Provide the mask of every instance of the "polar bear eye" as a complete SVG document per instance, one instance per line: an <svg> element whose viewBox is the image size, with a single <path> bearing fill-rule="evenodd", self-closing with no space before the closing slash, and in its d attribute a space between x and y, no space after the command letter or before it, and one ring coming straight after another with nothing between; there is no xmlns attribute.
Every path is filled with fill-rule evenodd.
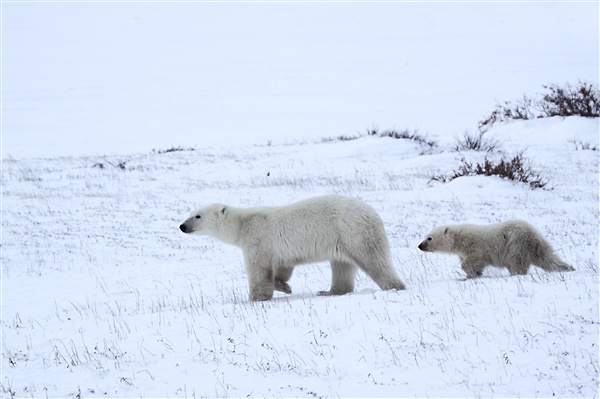
<svg viewBox="0 0 600 399"><path fill-rule="evenodd" d="M432 237L428 237L427 240L430 241L432 240Z"/></svg>
<svg viewBox="0 0 600 399"><path fill-rule="evenodd" d="M196 219L200 219L202 217L200 215L196 215L195 217Z"/></svg>

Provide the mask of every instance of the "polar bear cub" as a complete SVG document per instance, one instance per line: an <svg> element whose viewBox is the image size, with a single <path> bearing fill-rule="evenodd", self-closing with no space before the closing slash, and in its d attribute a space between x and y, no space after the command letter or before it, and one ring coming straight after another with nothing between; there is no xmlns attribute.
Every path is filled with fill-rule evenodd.
<svg viewBox="0 0 600 399"><path fill-rule="evenodd" d="M462 224L458 225L451 225L434 228L418 246L422 251L451 253L458 255L461 261L461 267L469 279L479 277L487 265L507 268L511 275L523 275L527 273L531 264L539 267L547 271L571 271L576 270L560 259L554 252L551 246L537 230L525 221L517 220L511 220L495 224L485 225Z"/></svg>
<svg viewBox="0 0 600 399"><path fill-rule="evenodd" d="M207 235L242 249L250 291L250 301L271 300L274 290L292 293L287 281L291 278L295 265L330 260L332 274L331 290L319 292L319 295L342 295L354 291L356 271L359 267L384 290L404 290L405 286L392 266L388 240L382 220L372 207L357 199L334 195L326 195L306 199L287 206L270 207L239 208L221 204L214 204L195 210L180 226L181 231L188 234Z"/></svg>

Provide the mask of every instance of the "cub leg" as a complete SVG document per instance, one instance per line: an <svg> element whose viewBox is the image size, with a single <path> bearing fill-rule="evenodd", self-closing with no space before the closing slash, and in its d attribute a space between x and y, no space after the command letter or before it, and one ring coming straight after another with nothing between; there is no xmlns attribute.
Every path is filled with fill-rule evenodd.
<svg viewBox="0 0 600 399"><path fill-rule="evenodd" d="M526 275L528 272L530 266L529 263L522 260L519 260L512 262L508 267L511 276L520 275Z"/></svg>
<svg viewBox="0 0 600 399"><path fill-rule="evenodd" d="M481 277L482 273L486 266L484 263L468 259L464 259L461 263L462 270L467 274L467 279L471 279Z"/></svg>

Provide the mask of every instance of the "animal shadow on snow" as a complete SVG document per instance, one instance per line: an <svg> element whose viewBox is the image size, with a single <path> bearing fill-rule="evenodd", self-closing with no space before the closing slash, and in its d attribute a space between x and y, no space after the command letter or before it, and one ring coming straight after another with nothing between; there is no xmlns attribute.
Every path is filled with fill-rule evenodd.
<svg viewBox="0 0 600 399"><path fill-rule="evenodd" d="M341 298L350 296L365 295L372 295L379 290L372 288L367 288L341 295L318 295L318 293L309 291L298 293L294 293L287 295L275 296L270 300L273 302L286 302L302 300L310 299L327 298Z"/></svg>

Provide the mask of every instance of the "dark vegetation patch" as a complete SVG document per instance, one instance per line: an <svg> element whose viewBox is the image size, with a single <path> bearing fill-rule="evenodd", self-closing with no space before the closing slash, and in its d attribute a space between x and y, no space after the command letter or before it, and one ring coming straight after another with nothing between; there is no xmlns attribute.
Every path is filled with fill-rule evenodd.
<svg viewBox="0 0 600 399"><path fill-rule="evenodd" d="M122 170L126 170L126 161L121 161L114 163L109 161L105 161L103 162L98 162L92 165L93 168L105 169L109 167L113 167Z"/></svg>
<svg viewBox="0 0 600 399"><path fill-rule="evenodd" d="M458 152L470 150L476 151L487 152L493 152L499 149L500 146L497 140L491 139L483 136L487 133L484 131L480 131L480 132L473 134L465 132L462 137L456 137L456 143L453 148L453 151Z"/></svg>
<svg viewBox="0 0 600 399"><path fill-rule="evenodd" d="M463 157L459 166L450 175L440 175L432 176L430 181L439 181L445 183L460 177L480 175L489 176L495 176L515 182L527 184L533 189L544 188L548 183L540 174L531 167L529 161L523 155L522 151L513 156L508 158L502 158L498 161L494 161L486 157L482 163L477 163L469 162Z"/></svg>
<svg viewBox="0 0 600 399"><path fill-rule="evenodd" d="M554 84L544 85L544 92L533 97L529 97L524 95L522 99L514 101L507 101L502 104L497 104L495 110L488 116L479 122L479 131L486 131L496 124L514 120L525 120L557 116L568 117L566 116L600 117L600 91L598 85L588 82L580 81L574 85L567 83L561 86Z"/></svg>
<svg viewBox="0 0 600 399"><path fill-rule="evenodd" d="M354 140L365 137L388 137L401 140L410 140L419 144L423 149L420 155L432 153L438 146L438 143L434 140L428 138L427 135L422 134L417 130L412 130L407 129L401 130L392 129L380 130L376 128L371 128L366 131L366 133L358 133L354 135L341 135L334 137L322 138L320 142L347 141Z"/></svg>
<svg viewBox="0 0 600 399"><path fill-rule="evenodd" d="M166 153L176 152L187 151L195 151L195 148L190 147L186 148L180 147L182 146L178 146L176 147L172 147L162 150L152 150L153 153L163 154Z"/></svg>
<svg viewBox="0 0 600 399"><path fill-rule="evenodd" d="M388 129L380 131L377 129L369 129L366 134L370 136L384 137L388 137L396 139L400 139L411 140L416 142L425 147L432 149L438 146L437 142L428 138L427 135L422 134L417 130L412 130L406 129L402 130Z"/></svg>

